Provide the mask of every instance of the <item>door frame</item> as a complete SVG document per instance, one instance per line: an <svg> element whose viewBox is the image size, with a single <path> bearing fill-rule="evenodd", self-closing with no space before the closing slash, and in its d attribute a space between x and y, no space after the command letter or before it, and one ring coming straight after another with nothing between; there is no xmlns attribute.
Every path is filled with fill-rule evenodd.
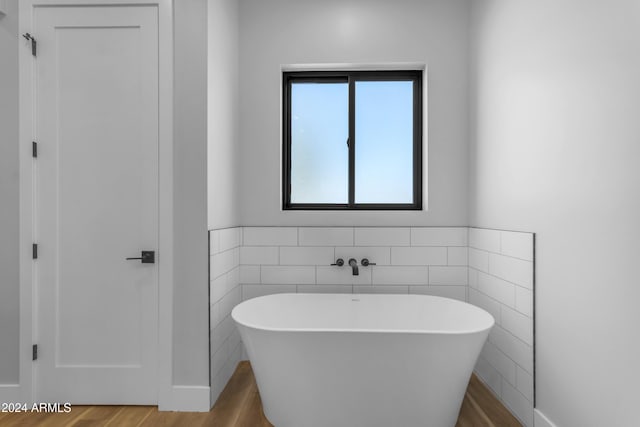
<svg viewBox="0 0 640 427"><path fill-rule="evenodd" d="M19 357L20 363L19 386L13 395L13 402L34 403L36 388L35 364L32 360L32 344L37 344L37 289L34 275L36 262L32 258L32 244L36 242L37 234L35 218L36 200L35 177L37 173L37 160L32 157L32 141L36 139L34 118L35 104L35 61L28 42L21 35L28 32L37 39L38 35L32 33L34 9L38 7L76 6L139 5L155 6L158 11L159 94L158 189L159 193L158 214L158 314L158 370L157 377L158 405L161 410L180 410L181 404L172 384L173 370L173 161L173 0L21 0L19 6L19 168L19 211L20 223L19 228L20 344Z"/></svg>

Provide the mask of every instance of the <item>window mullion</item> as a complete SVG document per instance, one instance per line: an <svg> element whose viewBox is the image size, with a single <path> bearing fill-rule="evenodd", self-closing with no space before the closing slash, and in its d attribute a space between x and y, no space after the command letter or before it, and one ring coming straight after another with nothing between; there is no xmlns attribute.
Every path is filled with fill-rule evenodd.
<svg viewBox="0 0 640 427"><path fill-rule="evenodd" d="M353 76L348 76L349 92L349 146L348 144L349 152L349 180L348 203L351 208L355 205L355 129L355 82Z"/></svg>
<svg viewBox="0 0 640 427"><path fill-rule="evenodd" d="M291 81L287 75L285 74L283 78L283 93L285 112L283 119L284 144L283 157L283 192L284 198L283 203L286 210L291 204L291 150L292 146L291 133Z"/></svg>
<svg viewBox="0 0 640 427"><path fill-rule="evenodd" d="M413 154L414 158L413 165L414 170L413 185L414 192L413 201L414 205L421 208L422 204L422 183L423 179L422 170L422 85L422 80L415 78L413 80L414 89L413 94Z"/></svg>

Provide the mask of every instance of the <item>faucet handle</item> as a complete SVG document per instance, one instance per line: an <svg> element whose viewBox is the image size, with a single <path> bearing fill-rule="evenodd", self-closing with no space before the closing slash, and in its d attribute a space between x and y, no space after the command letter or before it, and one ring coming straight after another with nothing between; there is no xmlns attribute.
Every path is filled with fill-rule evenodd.
<svg viewBox="0 0 640 427"><path fill-rule="evenodd" d="M366 267L367 266L372 265L376 265L376 263L374 263L370 262L367 258L363 258L361 261L361 265Z"/></svg>
<svg viewBox="0 0 640 427"><path fill-rule="evenodd" d="M340 267L344 265L344 260L342 258L338 258L335 263L329 264L332 266L338 266Z"/></svg>

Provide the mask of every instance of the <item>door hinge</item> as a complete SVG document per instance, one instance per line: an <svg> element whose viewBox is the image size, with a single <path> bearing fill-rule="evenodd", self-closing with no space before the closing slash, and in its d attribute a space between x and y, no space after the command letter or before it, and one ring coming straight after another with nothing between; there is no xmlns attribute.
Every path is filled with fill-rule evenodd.
<svg viewBox="0 0 640 427"><path fill-rule="evenodd" d="M38 259L38 245L34 243L32 246L32 259Z"/></svg>
<svg viewBox="0 0 640 427"><path fill-rule="evenodd" d="M32 157L37 158L38 151L37 146L37 142L33 141L32 144Z"/></svg>
<svg viewBox="0 0 640 427"><path fill-rule="evenodd" d="M37 360L38 356L38 346L37 344L33 344L32 349L32 359L33 361Z"/></svg>
<svg viewBox="0 0 640 427"><path fill-rule="evenodd" d="M26 33L22 35L25 39L30 41L31 43L31 47L32 55L35 57L37 53L37 43L35 38L29 33Z"/></svg>

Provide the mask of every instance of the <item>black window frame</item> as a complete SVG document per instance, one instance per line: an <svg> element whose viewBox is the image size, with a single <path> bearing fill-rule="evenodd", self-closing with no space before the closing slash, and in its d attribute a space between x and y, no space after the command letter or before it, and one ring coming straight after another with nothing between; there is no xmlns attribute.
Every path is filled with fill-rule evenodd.
<svg viewBox="0 0 640 427"><path fill-rule="evenodd" d="M282 182L283 210L422 210L422 198L423 166L422 161L423 107L422 86L423 74L422 70L405 70L359 71L286 71L282 73L283 83L283 155ZM355 85L356 81L413 81L413 203L355 203L355 151L357 142L355 136ZM310 203L291 203L291 83L348 83L349 103L349 130L348 143L349 147L348 202L344 204Z"/></svg>

